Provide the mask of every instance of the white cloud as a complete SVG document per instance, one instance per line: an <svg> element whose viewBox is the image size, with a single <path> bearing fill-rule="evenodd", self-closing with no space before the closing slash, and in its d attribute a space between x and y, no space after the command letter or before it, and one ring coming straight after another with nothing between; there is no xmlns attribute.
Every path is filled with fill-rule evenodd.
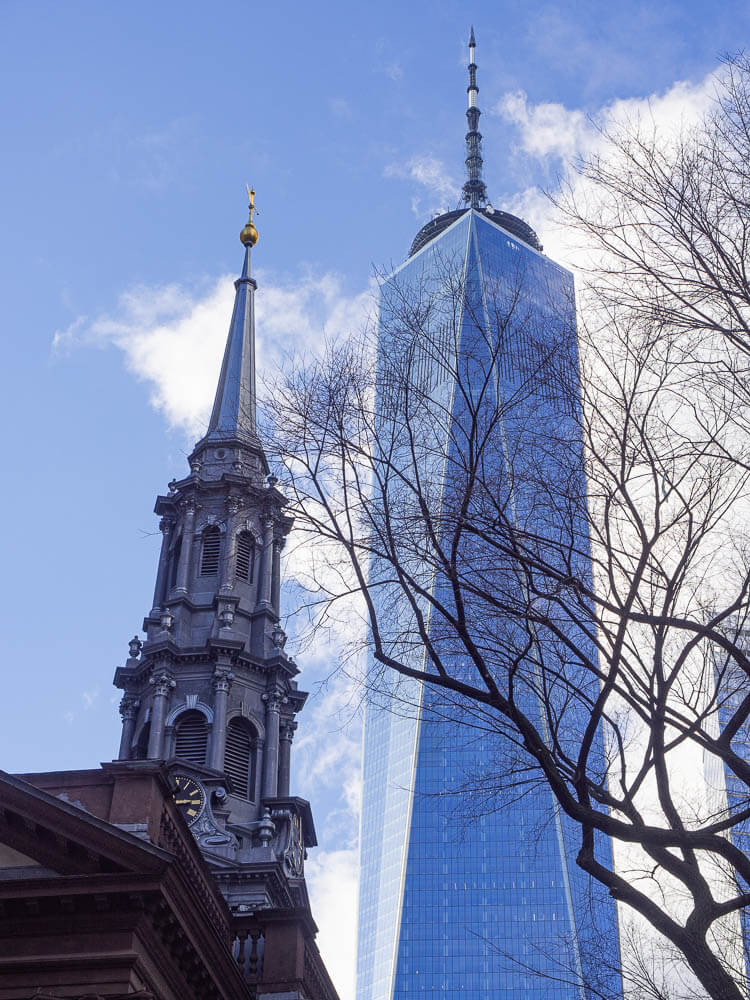
<svg viewBox="0 0 750 1000"><path fill-rule="evenodd" d="M584 151L594 141L595 133L587 116L581 110L568 110L560 103L543 103L530 107L526 93L521 90L505 94L496 107L494 111L519 128L522 149L527 154L543 159L551 155L569 158Z"/></svg>
<svg viewBox="0 0 750 1000"><path fill-rule="evenodd" d="M93 707L99 695L99 690L98 689L91 691L82 691L82 698L84 710L88 710Z"/></svg>
<svg viewBox="0 0 750 1000"><path fill-rule="evenodd" d="M519 128L520 147L524 153L541 160L554 156L569 162L577 156L595 153L603 147L602 132L614 130L624 122L640 122L652 125L663 133L694 121L706 110L714 91L714 74L697 83L677 82L662 94L653 94L646 97L616 100L589 114L580 109L569 109L559 103L547 102L531 105L525 92L521 90L505 94L492 110Z"/></svg>
<svg viewBox="0 0 750 1000"><path fill-rule="evenodd" d="M455 200L460 186L448 171L444 163L436 157L427 154L414 156L404 163L392 163L384 169L384 177L404 179L414 181L426 191L427 210L436 211L445 211ZM416 216L424 213L421 196L416 196L412 201L412 210Z"/></svg>
<svg viewBox="0 0 750 1000"><path fill-rule="evenodd" d="M357 679L337 667L339 650L334 643L319 650L316 658L306 652L304 678L306 686L310 684L311 676L322 668L331 675L320 682L317 691L310 696L303 717L304 722L295 741L295 767L298 785L310 790L310 797L314 799L313 788L321 794L325 791L327 799L334 793L337 801L334 811L329 811L324 818L326 828L335 828L335 835L350 846L356 843L360 806L361 786L360 766L361 708L362 689Z"/></svg>
<svg viewBox="0 0 750 1000"><path fill-rule="evenodd" d="M682 127L691 125L706 111L714 97L716 78L712 73L697 83L677 81L663 93L614 101L590 113L580 109L570 109L559 103L545 102L533 105L523 91L506 93L491 111L517 127L519 140L516 150L517 157L535 161L550 173L550 159L557 166L557 180L569 185L576 200L586 200L590 206L597 195L588 181L578 175L575 169L576 157L587 157L606 152L606 133L616 133L622 126L637 125L648 132L658 131L662 143L676 136ZM502 207L526 219L542 236L546 252L560 263L573 267L582 260L575 236L559 218L551 200L538 186L522 190Z"/></svg>
<svg viewBox="0 0 750 1000"><path fill-rule="evenodd" d="M122 293L114 312L91 319L83 315L53 337L53 350L58 354L77 346L115 346L123 352L127 369L152 387L151 402L172 427L180 428L195 438L201 434L208 419L233 306L233 275L218 278L199 292L174 284L162 286L136 286ZM338 275L309 273L294 281L280 282L261 271L257 276L261 290L256 298L257 351L259 371L277 365L285 354L315 352L328 334L344 333L363 325L371 299L369 291L347 296Z"/></svg>
<svg viewBox="0 0 750 1000"><path fill-rule="evenodd" d="M324 962L342 1000L355 1000L355 966L357 913L358 853L355 847L332 851L316 851L306 863L306 879L311 899L312 912L319 929L317 940Z"/></svg>

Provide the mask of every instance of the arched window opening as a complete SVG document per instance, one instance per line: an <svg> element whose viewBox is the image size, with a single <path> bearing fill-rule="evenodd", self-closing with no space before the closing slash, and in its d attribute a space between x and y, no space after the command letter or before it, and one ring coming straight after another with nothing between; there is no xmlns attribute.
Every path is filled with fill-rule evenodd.
<svg viewBox="0 0 750 1000"><path fill-rule="evenodd" d="M151 724L149 720L141 729L138 739L134 748L133 759L138 760L146 760L148 753L148 747L150 735L150 728Z"/></svg>
<svg viewBox="0 0 750 1000"><path fill-rule="evenodd" d="M241 531L237 537L236 568L236 575L237 579L247 582L251 582L253 578L254 566L255 545L253 535L248 531Z"/></svg>
<svg viewBox="0 0 750 1000"><path fill-rule="evenodd" d="M201 765L205 763L208 739L208 730L207 721L202 712L195 710L189 710L180 715L175 726L175 756L192 763Z"/></svg>
<svg viewBox="0 0 750 1000"><path fill-rule="evenodd" d="M173 589L176 585L183 536L179 535L171 549L169 577L169 590Z"/></svg>
<svg viewBox="0 0 750 1000"><path fill-rule="evenodd" d="M230 779L233 793L241 797L252 801L255 795L256 773L256 735L252 727L245 719L234 718L228 723L225 748L225 771Z"/></svg>
<svg viewBox="0 0 750 1000"><path fill-rule="evenodd" d="M208 526L203 533L200 576L214 576L218 574L221 544L221 536L219 528L215 526Z"/></svg>

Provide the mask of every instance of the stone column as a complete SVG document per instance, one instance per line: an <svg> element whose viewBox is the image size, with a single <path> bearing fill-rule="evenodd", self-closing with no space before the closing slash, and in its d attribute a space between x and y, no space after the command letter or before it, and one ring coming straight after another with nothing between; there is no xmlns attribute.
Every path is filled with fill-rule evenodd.
<svg viewBox="0 0 750 1000"><path fill-rule="evenodd" d="M280 731L280 696L276 693L263 695L263 699L266 704L265 725L266 729L265 738L264 765L262 798L276 798L278 791L279 739Z"/></svg>
<svg viewBox="0 0 750 1000"><path fill-rule="evenodd" d="M262 796L262 785L264 772L265 752L265 741L259 737L255 741L253 749L255 756L254 786L252 790L252 802L258 802Z"/></svg>
<svg viewBox="0 0 750 1000"><path fill-rule="evenodd" d="M176 686L176 682L167 671L162 671L150 677L150 684L154 686L154 693L148 749L147 755L149 759L161 759L163 750L164 731L168 705L169 694Z"/></svg>
<svg viewBox="0 0 750 1000"><path fill-rule="evenodd" d="M169 548L174 521L170 518L162 518L159 525L162 535L162 541L151 613L151 617L156 617L163 606L165 596L169 559Z"/></svg>
<svg viewBox="0 0 750 1000"><path fill-rule="evenodd" d="M220 590L225 591L232 591L234 587L235 558L236 548L237 515L241 506L239 498L229 496L226 501L227 518L226 541L224 548L224 559L221 574Z"/></svg>
<svg viewBox="0 0 750 1000"><path fill-rule="evenodd" d="M278 796L282 798L290 796L290 788L291 745L297 724L293 722L286 722L281 726L280 733L279 756L278 789Z"/></svg>
<svg viewBox="0 0 750 1000"><path fill-rule="evenodd" d="M285 544L285 538L278 536L273 538L272 586L272 600L274 611L278 615L280 611L280 585L281 581L280 564L280 560L281 552Z"/></svg>
<svg viewBox="0 0 750 1000"><path fill-rule="evenodd" d="M194 537L194 525L196 510L196 503L191 499L183 502L182 507L184 513L182 529L182 541L177 576L176 592L181 593L187 593L188 576Z"/></svg>
<svg viewBox="0 0 750 1000"><path fill-rule="evenodd" d="M211 747L211 761L210 766L217 770L222 771L224 767L227 720L228 702L229 692L234 675L226 669L217 669L213 675L214 707L213 737Z"/></svg>
<svg viewBox="0 0 750 1000"><path fill-rule="evenodd" d="M271 606L271 597L273 564L273 538L274 520L269 517L263 522L263 543L262 562L258 593L258 606L267 608Z"/></svg>
<svg viewBox="0 0 750 1000"><path fill-rule="evenodd" d="M122 760L126 760L130 759L132 747L132 742L140 701L132 696L125 694L122 699L119 708L122 720L122 731L118 759Z"/></svg>

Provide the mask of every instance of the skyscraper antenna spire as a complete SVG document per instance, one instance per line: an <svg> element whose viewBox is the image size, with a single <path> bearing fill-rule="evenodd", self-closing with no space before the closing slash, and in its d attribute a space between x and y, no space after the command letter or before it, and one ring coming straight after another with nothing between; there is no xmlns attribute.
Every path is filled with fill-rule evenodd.
<svg viewBox="0 0 750 1000"><path fill-rule="evenodd" d="M480 111L477 105L478 86L476 82L475 43L474 29L472 24L469 41L469 76L467 117L468 127L466 138L466 155L467 179L463 187L463 199L471 208L478 209L487 204L487 192L482 176L481 134L478 129Z"/></svg>

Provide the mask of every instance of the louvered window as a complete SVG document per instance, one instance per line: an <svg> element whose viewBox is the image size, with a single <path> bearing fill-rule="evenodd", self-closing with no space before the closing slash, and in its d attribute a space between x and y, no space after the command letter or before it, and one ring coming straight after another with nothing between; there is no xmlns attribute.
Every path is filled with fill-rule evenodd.
<svg viewBox="0 0 750 1000"><path fill-rule="evenodd" d="M242 531L237 538L236 563L236 578L250 583L253 577L254 559L254 541L253 537L249 531Z"/></svg>
<svg viewBox="0 0 750 1000"><path fill-rule="evenodd" d="M180 716L176 724L175 756L195 764L205 764L208 735L207 723L204 715L198 711L187 711Z"/></svg>
<svg viewBox="0 0 750 1000"><path fill-rule="evenodd" d="M171 550L171 557L169 583L170 590L176 586L178 569L181 551L182 538L180 534Z"/></svg>
<svg viewBox="0 0 750 1000"><path fill-rule="evenodd" d="M214 576L218 574L221 543L221 535L218 527L212 526L208 526L203 533L203 537L201 559L201 576Z"/></svg>
<svg viewBox="0 0 750 1000"><path fill-rule="evenodd" d="M235 719L230 720L227 730L225 749L225 770L231 781L233 793L245 799L252 799L254 795L255 777L255 735L248 723L244 719Z"/></svg>

